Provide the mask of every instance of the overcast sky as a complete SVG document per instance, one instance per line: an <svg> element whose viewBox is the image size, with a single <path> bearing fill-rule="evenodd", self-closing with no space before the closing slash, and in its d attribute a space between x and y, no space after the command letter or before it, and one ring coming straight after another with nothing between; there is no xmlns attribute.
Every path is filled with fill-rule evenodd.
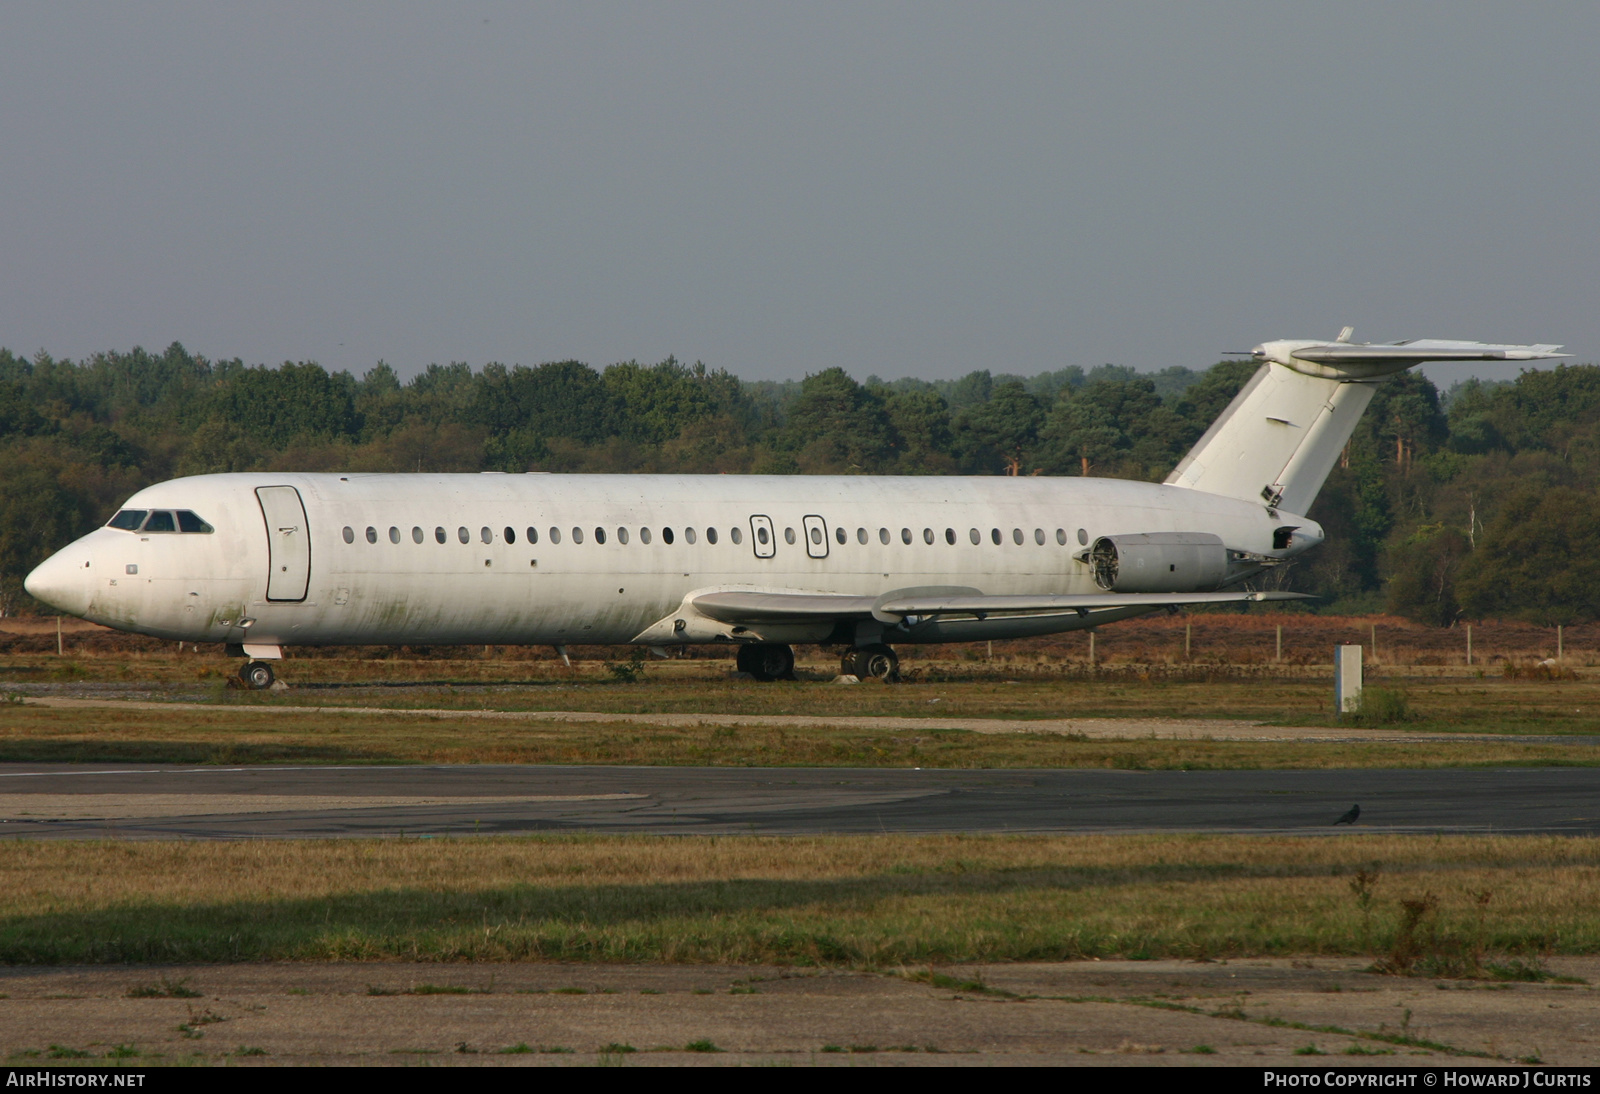
<svg viewBox="0 0 1600 1094"><path fill-rule="evenodd" d="M837 364L857 375L954 377L976 368L1029 373L1071 365L1201 366L1270 337L1331 337L1348 322L1361 338L1438 337L1566 343L1580 361L1600 358L1596 233L1600 222L1600 5L1593 3L871 3L454 3L444 4L5 4L0 23L0 346L67 356L180 341L195 353L270 363L302 358L361 373L382 357L407 377L430 362L698 359L750 379L795 378Z"/></svg>

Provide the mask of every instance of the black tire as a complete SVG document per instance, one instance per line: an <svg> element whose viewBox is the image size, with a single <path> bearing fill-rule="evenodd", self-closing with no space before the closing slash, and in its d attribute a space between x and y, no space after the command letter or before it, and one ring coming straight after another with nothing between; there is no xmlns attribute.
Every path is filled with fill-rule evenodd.
<svg viewBox="0 0 1600 1094"><path fill-rule="evenodd" d="M890 646L879 644L857 648L847 659L852 666L851 673L861 679L877 679L887 682L896 682L899 678L898 657Z"/></svg>
<svg viewBox="0 0 1600 1094"><path fill-rule="evenodd" d="M755 644L740 647L737 656L737 663L740 670L748 673L759 681L769 681L793 678L794 657L790 646L778 644Z"/></svg>
<svg viewBox="0 0 1600 1094"><path fill-rule="evenodd" d="M255 690L265 690L271 687L275 680L275 673L270 665L261 661L251 661L244 665L240 670L238 674L240 680L247 688Z"/></svg>

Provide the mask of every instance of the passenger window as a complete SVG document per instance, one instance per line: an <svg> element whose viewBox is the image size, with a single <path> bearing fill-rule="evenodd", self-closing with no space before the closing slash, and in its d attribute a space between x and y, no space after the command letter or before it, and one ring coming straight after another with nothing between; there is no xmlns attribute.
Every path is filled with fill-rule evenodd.
<svg viewBox="0 0 1600 1094"><path fill-rule="evenodd" d="M1021 545L1024 541L1024 536L1022 530L1019 528L1014 528L1012 534L1013 542L1017 545Z"/></svg>
<svg viewBox="0 0 1600 1094"><path fill-rule="evenodd" d="M1058 528L1056 531L1056 540L1059 545L1066 545L1067 541L1067 536L1064 529Z"/></svg>
<svg viewBox="0 0 1600 1094"><path fill-rule="evenodd" d="M705 536L708 543L714 545L718 542L718 533L715 527L708 527L705 531Z"/></svg>
<svg viewBox="0 0 1600 1094"><path fill-rule="evenodd" d="M629 542L629 534L626 527L619 527L617 530L617 538L619 543L625 545Z"/></svg>
<svg viewBox="0 0 1600 1094"><path fill-rule="evenodd" d="M348 544L353 544L355 537L354 530L349 526L345 526L342 530L342 539Z"/></svg>
<svg viewBox="0 0 1600 1094"><path fill-rule="evenodd" d="M769 537L766 527L758 527L756 532L758 541L761 545L767 545Z"/></svg>
<svg viewBox="0 0 1600 1094"><path fill-rule="evenodd" d="M901 538L903 543L908 545L912 543L912 533L910 529L903 527L901 531Z"/></svg>
<svg viewBox="0 0 1600 1094"><path fill-rule="evenodd" d="M370 544L375 544L377 541L377 532L374 527L368 526L365 531L365 535L366 541Z"/></svg>
<svg viewBox="0 0 1600 1094"><path fill-rule="evenodd" d="M980 531L974 527L969 530L969 536L970 542L974 545L980 545L982 537Z"/></svg>
<svg viewBox="0 0 1600 1094"><path fill-rule="evenodd" d="M1088 541L1086 530L1080 527L1077 531L1077 540L1080 545L1087 545Z"/></svg>
<svg viewBox="0 0 1600 1094"><path fill-rule="evenodd" d="M187 533L210 534L214 533L214 528L192 511L183 510L176 513L180 532Z"/></svg>
<svg viewBox="0 0 1600 1094"><path fill-rule="evenodd" d="M398 544L401 540L401 534L399 528L391 525L388 533L391 544Z"/></svg>
<svg viewBox="0 0 1600 1094"><path fill-rule="evenodd" d="M821 528L812 527L809 531L809 536L810 540L813 545L821 545L823 537Z"/></svg>
<svg viewBox="0 0 1600 1094"><path fill-rule="evenodd" d="M552 544L560 544L561 540L561 533L559 528L552 526L549 530L549 539Z"/></svg>
<svg viewBox="0 0 1600 1094"><path fill-rule="evenodd" d="M697 540L696 530L692 527L686 527L684 531L684 535L687 543L691 544L695 544Z"/></svg>
<svg viewBox="0 0 1600 1094"><path fill-rule="evenodd" d="M515 544L516 540L516 533L513 527L506 526L503 531L504 540L508 544Z"/></svg>
<svg viewBox="0 0 1600 1094"><path fill-rule="evenodd" d="M785 528L784 536L786 543L792 545L797 541L793 527Z"/></svg>
<svg viewBox="0 0 1600 1094"><path fill-rule="evenodd" d="M538 533L536 527L530 526L526 530L526 536L528 544L538 544Z"/></svg>
<svg viewBox="0 0 1600 1094"><path fill-rule="evenodd" d="M947 528L945 532L945 539L948 545L954 545L956 541L956 534L953 528Z"/></svg>
<svg viewBox="0 0 1600 1094"><path fill-rule="evenodd" d="M424 533L420 526L414 526L412 530L412 538L415 544L421 544L424 540Z"/></svg>
<svg viewBox="0 0 1600 1094"><path fill-rule="evenodd" d="M598 544L604 544L606 541L606 534L604 528L597 526L595 529L595 542Z"/></svg>
<svg viewBox="0 0 1600 1094"><path fill-rule="evenodd" d="M930 528L925 528L923 532L923 539L926 544L931 545L934 541L934 531Z"/></svg>
<svg viewBox="0 0 1600 1094"><path fill-rule="evenodd" d="M639 534L640 539L642 543L647 545L652 542L652 535L651 530L647 527L641 527Z"/></svg>
<svg viewBox="0 0 1600 1094"><path fill-rule="evenodd" d="M153 511L145 523L143 531L149 533L165 533L177 531L171 512L165 511Z"/></svg>
<svg viewBox="0 0 1600 1094"><path fill-rule="evenodd" d="M736 526L730 529L730 538L735 545L742 545L742 532L740 528Z"/></svg>
<svg viewBox="0 0 1600 1094"><path fill-rule="evenodd" d="M581 544L583 541L583 533L580 527L574 526L572 530L572 540L574 544Z"/></svg>
<svg viewBox="0 0 1600 1094"><path fill-rule="evenodd" d="M435 532L435 538L438 544L445 544L447 541L447 533L443 527L436 527Z"/></svg>
<svg viewBox="0 0 1600 1094"><path fill-rule="evenodd" d="M118 511L108 523L108 527L131 531L137 530L143 522L148 513L147 510L130 510Z"/></svg>
<svg viewBox="0 0 1600 1094"><path fill-rule="evenodd" d="M858 527L857 533L856 533L858 544L865 545L868 541L868 531L863 527Z"/></svg>
<svg viewBox="0 0 1600 1094"><path fill-rule="evenodd" d="M886 545L890 542L890 534L888 528L880 527L878 535L880 543Z"/></svg>
<svg viewBox="0 0 1600 1094"><path fill-rule="evenodd" d="M464 526L459 526L457 535L460 543L465 544L470 543L470 531Z"/></svg>
<svg viewBox="0 0 1600 1094"><path fill-rule="evenodd" d="M1036 545L1045 545L1046 539L1043 529L1036 528L1034 534L1034 538Z"/></svg>
<svg viewBox="0 0 1600 1094"><path fill-rule="evenodd" d="M480 529L480 534L481 542L485 544L492 544L493 540L493 535L492 530L486 526Z"/></svg>
<svg viewBox="0 0 1600 1094"><path fill-rule="evenodd" d="M669 527L664 527L661 532L661 536L664 544L669 545L674 544L674 531Z"/></svg>
<svg viewBox="0 0 1600 1094"><path fill-rule="evenodd" d="M836 527L835 534L836 541L841 545L847 544L848 539L848 535L843 527Z"/></svg>
<svg viewBox="0 0 1600 1094"><path fill-rule="evenodd" d="M992 542L996 545L1000 545L1002 542L1002 534L999 528L993 528L991 531L991 536Z"/></svg>

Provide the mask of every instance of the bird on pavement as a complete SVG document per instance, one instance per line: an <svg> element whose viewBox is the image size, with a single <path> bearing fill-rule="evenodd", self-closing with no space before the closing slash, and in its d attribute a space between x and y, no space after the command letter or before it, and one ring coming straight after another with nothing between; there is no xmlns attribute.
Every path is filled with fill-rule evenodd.
<svg viewBox="0 0 1600 1094"><path fill-rule="evenodd" d="M1361 810L1359 804L1355 804L1346 812L1333 822L1334 825L1345 824L1349 824L1353 825L1360 815Z"/></svg>

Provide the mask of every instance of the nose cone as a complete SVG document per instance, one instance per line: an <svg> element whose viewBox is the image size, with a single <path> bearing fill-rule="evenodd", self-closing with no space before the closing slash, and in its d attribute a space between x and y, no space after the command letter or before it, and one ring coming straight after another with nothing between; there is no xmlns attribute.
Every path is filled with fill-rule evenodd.
<svg viewBox="0 0 1600 1094"><path fill-rule="evenodd" d="M92 591L93 568L86 566L87 558L81 550L76 552L69 548L50 557L33 570L25 579L24 586L29 595L52 607L76 616L85 615L89 609Z"/></svg>

